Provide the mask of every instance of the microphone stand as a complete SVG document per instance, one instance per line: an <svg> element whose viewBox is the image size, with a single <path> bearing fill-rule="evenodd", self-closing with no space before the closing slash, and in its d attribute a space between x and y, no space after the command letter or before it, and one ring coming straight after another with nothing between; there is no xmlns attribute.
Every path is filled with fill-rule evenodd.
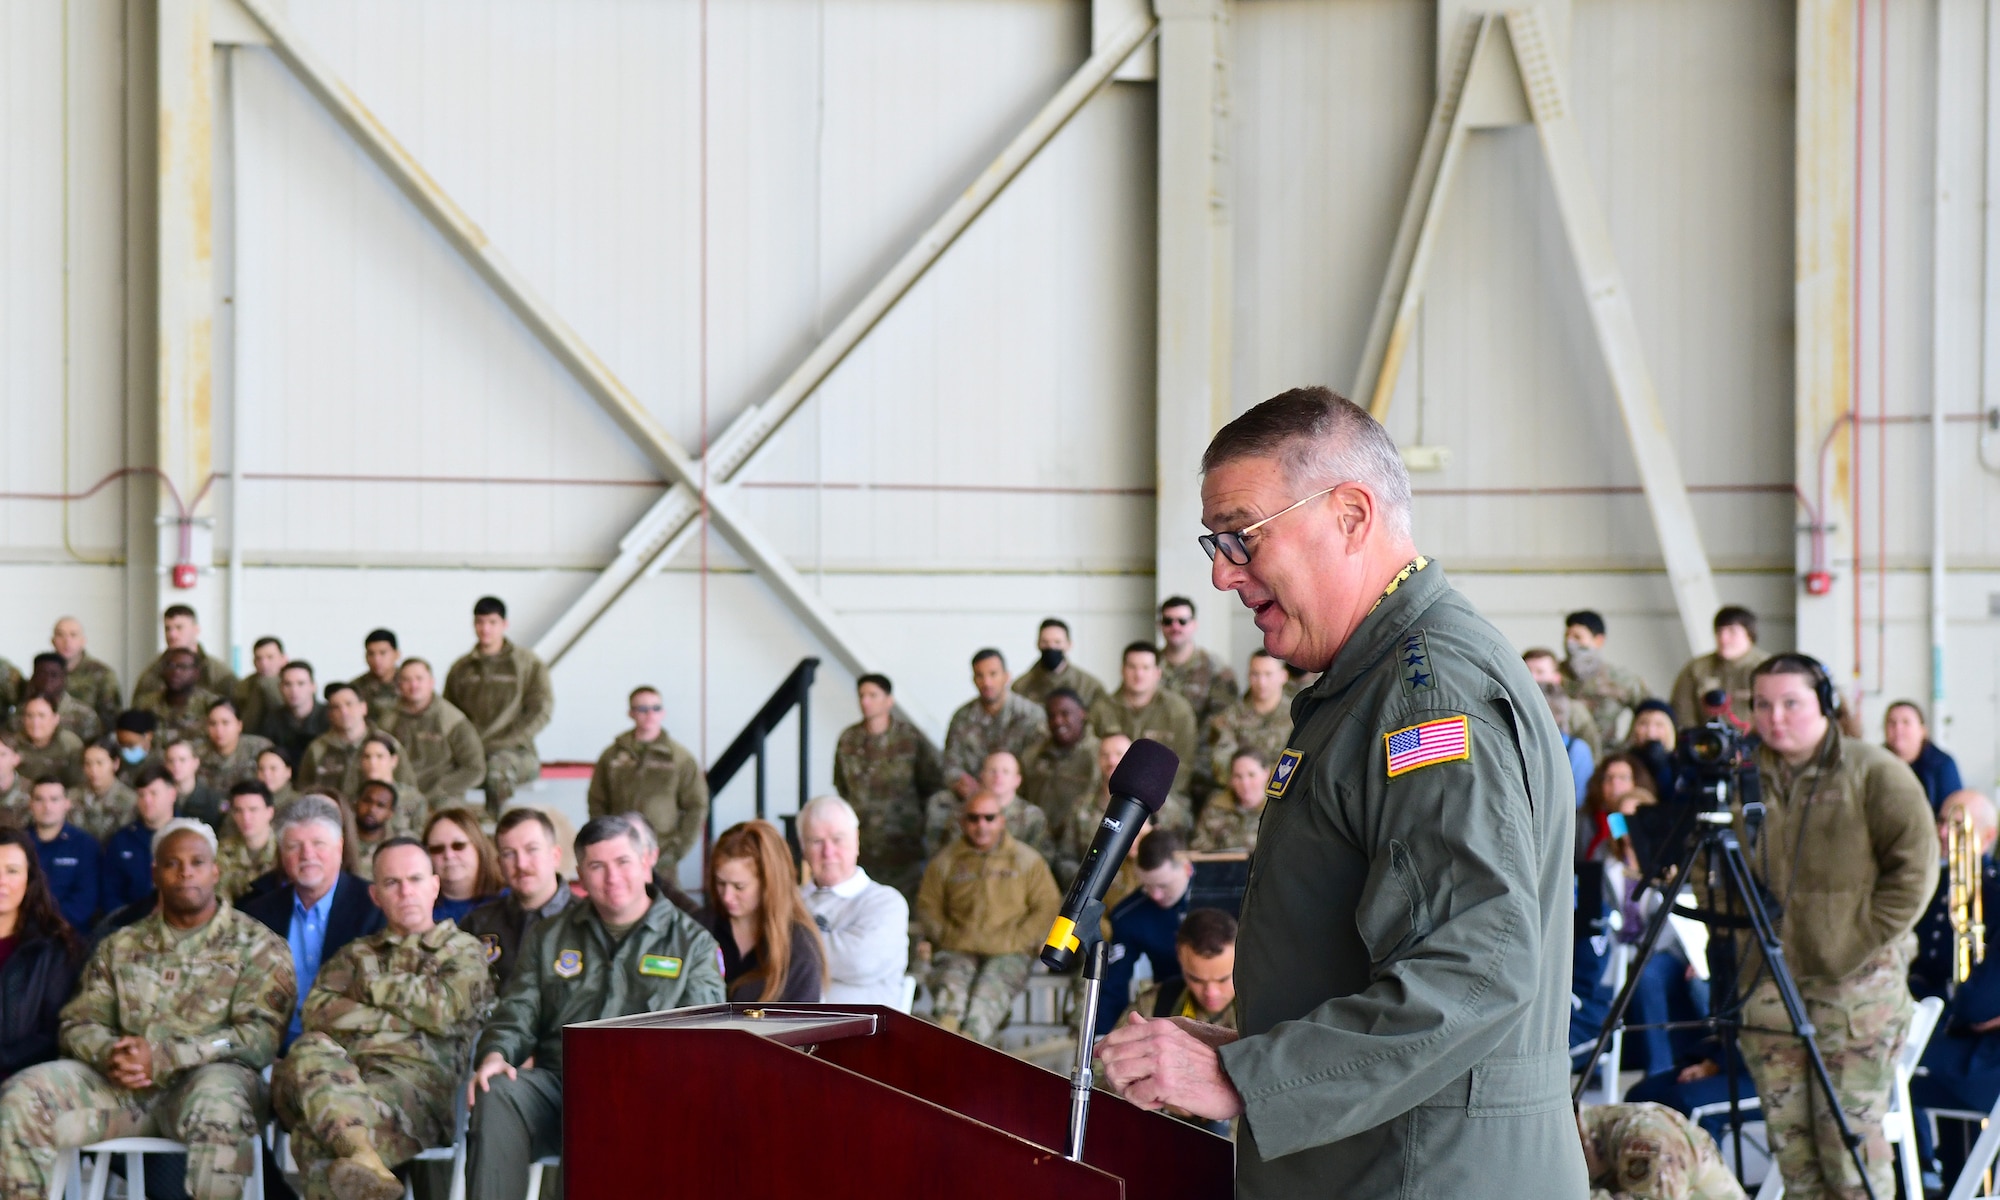
<svg viewBox="0 0 2000 1200"><path fill-rule="evenodd" d="M1067 1147L1065 1157L1072 1161L1082 1162L1089 1105L1093 1086L1092 1051L1097 1013L1108 949L1100 934L1104 906L1101 900L1093 900L1083 909L1075 934L1083 943L1083 968L1084 992L1079 1013L1079 1032L1071 1081Z"/></svg>

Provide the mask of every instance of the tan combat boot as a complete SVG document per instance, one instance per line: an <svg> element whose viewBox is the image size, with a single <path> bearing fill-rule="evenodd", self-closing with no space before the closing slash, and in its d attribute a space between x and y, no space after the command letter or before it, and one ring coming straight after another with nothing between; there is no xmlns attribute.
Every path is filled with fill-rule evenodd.
<svg viewBox="0 0 2000 1200"><path fill-rule="evenodd" d="M338 1200L401 1200L404 1193L403 1185L389 1169L366 1139L358 1134L350 1134L331 1147L340 1155L328 1166L328 1183Z"/></svg>

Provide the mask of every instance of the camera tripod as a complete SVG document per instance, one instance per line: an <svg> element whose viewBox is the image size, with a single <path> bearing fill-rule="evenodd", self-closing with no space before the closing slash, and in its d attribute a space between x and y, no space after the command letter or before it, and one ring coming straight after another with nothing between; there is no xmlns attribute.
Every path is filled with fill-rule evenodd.
<svg viewBox="0 0 2000 1200"><path fill-rule="evenodd" d="M1623 1024L1624 1014L1697 863L1706 860L1712 872L1718 860L1726 871L1723 894L1742 900L1747 920L1791 1025L1790 1033L1803 1043L1813 1075L1869 1197L1878 1200L1861 1151L1862 1138L1853 1131L1835 1089L1798 987L1785 961L1779 934L1750 870L1726 806L1694 812L1696 830L1674 874L1655 884L1663 902L1645 926L1634 960L1603 1024L1572 1097L1579 1099L1614 1034ZM1724 1040L1723 1065L1730 1079L1730 1117L1739 1172L1742 1164L1742 1117L1736 1085L1739 1056L1735 1053L1736 1037L1742 1026L1736 1017L1713 1015L1721 1005L1711 1003L1711 1016L1697 1024L1717 1031ZM1746 824L1761 824L1762 804L1745 804ZM1737 991L1740 972L1732 972L1730 991ZM1718 923L1740 926L1739 922L1724 916Z"/></svg>

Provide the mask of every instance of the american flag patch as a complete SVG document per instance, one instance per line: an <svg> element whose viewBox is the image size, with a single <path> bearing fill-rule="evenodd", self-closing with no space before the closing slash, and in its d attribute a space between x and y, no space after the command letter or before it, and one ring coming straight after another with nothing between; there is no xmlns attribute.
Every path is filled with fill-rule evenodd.
<svg viewBox="0 0 2000 1200"><path fill-rule="evenodd" d="M1425 766L1470 758L1469 717L1460 715L1424 723L1384 734L1387 757L1387 775L1391 778Z"/></svg>

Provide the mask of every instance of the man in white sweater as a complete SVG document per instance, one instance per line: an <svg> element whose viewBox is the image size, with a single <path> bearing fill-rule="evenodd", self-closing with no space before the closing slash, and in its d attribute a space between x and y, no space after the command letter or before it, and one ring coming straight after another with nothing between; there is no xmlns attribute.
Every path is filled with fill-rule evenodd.
<svg viewBox="0 0 2000 1200"><path fill-rule="evenodd" d="M845 800L834 794L811 799L798 816L797 831L814 882L804 898L822 933L827 951L828 979L822 1000L832 1003L870 1003L900 1008L909 952L909 911L906 899L895 889L873 881L859 866L858 816Z"/></svg>

